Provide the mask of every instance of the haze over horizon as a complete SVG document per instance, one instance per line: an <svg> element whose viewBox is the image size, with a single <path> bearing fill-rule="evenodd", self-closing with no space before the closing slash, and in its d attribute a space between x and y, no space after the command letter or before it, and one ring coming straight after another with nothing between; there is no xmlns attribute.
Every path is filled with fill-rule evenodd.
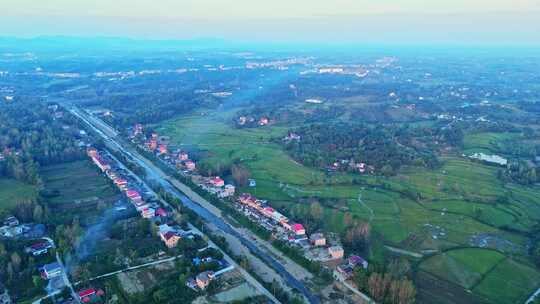
<svg viewBox="0 0 540 304"><path fill-rule="evenodd" d="M43 35L102 36L122 36L138 38L167 39L188 39L204 37L212 37L233 40L291 42L415 43L498 44L505 45L540 44L540 4L533 0L520 0L509 2L504 0L450 1L405 0L391 1L346 0L322 1L297 0L292 2L283 0L266 1L230 0L219 1L213 0L185 1L161 0L158 4L145 0L117 0L112 3L104 0L83 1L56 0L41 2L29 0L4 0L0 5L0 35L32 37Z"/></svg>

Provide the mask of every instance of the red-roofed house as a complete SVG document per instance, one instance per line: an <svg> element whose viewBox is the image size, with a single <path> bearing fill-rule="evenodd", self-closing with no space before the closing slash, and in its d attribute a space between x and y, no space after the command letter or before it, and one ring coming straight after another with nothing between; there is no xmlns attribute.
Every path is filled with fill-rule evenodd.
<svg viewBox="0 0 540 304"><path fill-rule="evenodd" d="M92 158L93 162L100 168L102 172L104 172L111 169L110 165L98 155L96 155L96 156Z"/></svg>
<svg viewBox="0 0 540 304"><path fill-rule="evenodd" d="M96 294L97 291L95 289L91 288L89 289L83 290L78 293L78 294L81 299L85 297L88 297L93 295Z"/></svg>
<svg viewBox="0 0 540 304"><path fill-rule="evenodd" d="M166 154L168 151L167 146L165 144L161 144L160 146L159 144L158 152L159 150L159 154Z"/></svg>
<svg viewBox="0 0 540 304"><path fill-rule="evenodd" d="M158 208L155 212L155 214L156 216L165 217L167 216L167 214L166 210L162 208Z"/></svg>
<svg viewBox="0 0 540 304"><path fill-rule="evenodd" d="M141 196L138 191L130 189L131 190L127 190L126 193L127 197L132 200L137 200L141 199Z"/></svg>
<svg viewBox="0 0 540 304"><path fill-rule="evenodd" d="M114 179L114 184L115 182L116 186L122 190L125 190L128 185L128 181L122 178L118 177Z"/></svg>
<svg viewBox="0 0 540 304"><path fill-rule="evenodd" d="M211 179L211 181L209 182L211 182L213 186L218 187L223 187L224 185L224 180L219 177L216 176L215 178Z"/></svg>
<svg viewBox="0 0 540 304"><path fill-rule="evenodd" d="M270 207L264 207L262 213L267 217L272 217L273 213L274 213L274 209Z"/></svg>
<svg viewBox="0 0 540 304"><path fill-rule="evenodd" d="M87 155L92 158L97 156L98 154L98 153L97 149L91 147L87 149Z"/></svg>
<svg viewBox="0 0 540 304"><path fill-rule="evenodd" d="M155 216L155 210L152 208L147 207L147 208L142 209L141 214L143 217L149 219Z"/></svg>
<svg viewBox="0 0 540 304"><path fill-rule="evenodd" d="M269 123L269 119L266 117L262 117L261 119L260 117L259 124L259 125L264 126L268 124Z"/></svg>
<svg viewBox="0 0 540 304"><path fill-rule="evenodd" d="M291 228L297 236L298 235L305 235L305 229L302 224L296 223L291 226Z"/></svg>
<svg viewBox="0 0 540 304"><path fill-rule="evenodd" d="M162 240L168 248L173 248L177 246L179 240L181 239L179 235L172 231L164 231L160 233L160 236Z"/></svg>

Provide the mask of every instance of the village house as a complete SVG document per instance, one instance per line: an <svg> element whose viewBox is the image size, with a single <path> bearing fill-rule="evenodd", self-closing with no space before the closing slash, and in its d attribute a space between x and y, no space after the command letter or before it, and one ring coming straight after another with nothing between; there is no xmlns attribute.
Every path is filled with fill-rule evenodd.
<svg viewBox="0 0 540 304"><path fill-rule="evenodd" d="M209 285L212 280L214 279L215 275L213 271L206 271L201 273L196 276L196 283L198 287L202 290L206 289Z"/></svg>
<svg viewBox="0 0 540 304"><path fill-rule="evenodd" d="M328 252L329 254L332 259L339 259L343 258L344 254L344 251L342 247L340 246L332 246L328 248Z"/></svg>
<svg viewBox="0 0 540 304"><path fill-rule="evenodd" d="M92 158L96 157L98 154L98 153L97 149L91 147L87 149L87 155Z"/></svg>
<svg viewBox="0 0 540 304"><path fill-rule="evenodd" d="M266 117L262 117L261 119L260 117L259 124L261 126L263 126L268 125L269 121L270 120Z"/></svg>
<svg viewBox="0 0 540 304"><path fill-rule="evenodd" d="M235 186L230 184L226 184L228 185L225 185L224 190L225 197L233 196L235 193Z"/></svg>
<svg viewBox="0 0 540 304"><path fill-rule="evenodd" d="M135 190L131 189L130 189L126 191L126 196L133 201L141 199L141 196L139 192Z"/></svg>
<svg viewBox="0 0 540 304"><path fill-rule="evenodd" d="M167 154L168 152L167 145L163 144L160 144L158 149L158 153L161 154Z"/></svg>
<svg viewBox="0 0 540 304"><path fill-rule="evenodd" d="M152 208L148 207L143 209L142 208L141 214L143 218L150 219L154 217L155 215L155 210Z"/></svg>
<svg viewBox="0 0 540 304"><path fill-rule="evenodd" d="M134 127L133 135L135 136L139 135L143 133L143 125L141 124L136 124Z"/></svg>
<svg viewBox="0 0 540 304"><path fill-rule="evenodd" d="M175 231L171 230L167 231L164 231L160 232L160 237L165 244L168 248L172 248L176 247L178 243L181 238Z"/></svg>
<svg viewBox="0 0 540 304"><path fill-rule="evenodd" d="M238 124L240 125L244 125L247 121L247 117L243 116L240 116L238 119Z"/></svg>
<svg viewBox="0 0 540 304"><path fill-rule="evenodd" d="M60 264L56 262L44 265L41 269L41 274L44 279L50 279L62 275L62 268Z"/></svg>
<svg viewBox="0 0 540 304"><path fill-rule="evenodd" d="M126 190L128 185L128 181L122 178L118 177L117 176L114 180L115 185L120 189L122 190Z"/></svg>
<svg viewBox="0 0 540 304"><path fill-rule="evenodd" d="M78 292L78 296L81 302L85 303L89 303L95 301L96 297L100 297L104 295L104 291L100 289L98 290L97 290L93 288L87 288L89 289L82 290Z"/></svg>
<svg viewBox="0 0 540 304"><path fill-rule="evenodd" d="M31 246L26 249L27 252L32 254L34 256L39 256L48 252L48 249L52 248L52 244L51 244L47 241L41 241L31 245Z"/></svg>
<svg viewBox="0 0 540 304"><path fill-rule="evenodd" d="M102 172L106 172L106 171L111 169L111 168L110 164L99 156L99 154L94 157L92 157L93 162L99 167Z"/></svg>
<svg viewBox="0 0 540 304"><path fill-rule="evenodd" d="M214 187L223 187L224 185L224 180L217 176L216 177L211 179L210 182Z"/></svg>
<svg viewBox="0 0 540 304"><path fill-rule="evenodd" d="M187 153L183 151L181 151L178 155L178 159L182 161L185 161L189 159L189 157L188 153Z"/></svg>
<svg viewBox="0 0 540 304"><path fill-rule="evenodd" d="M167 217L167 215L168 215L166 210L162 208L158 208L155 212L155 216L163 217Z"/></svg>
<svg viewBox="0 0 540 304"><path fill-rule="evenodd" d="M346 264L341 264L343 265L339 265L334 272L334 277L341 281L344 281L349 279L353 274L353 269L350 265Z"/></svg>
<svg viewBox="0 0 540 304"><path fill-rule="evenodd" d="M310 238L311 243L315 246L325 246L326 244L326 239L322 233L315 233L311 235Z"/></svg>
<svg viewBox="0 0 540 304"><path fill-rule="evenodd" d="M20 225L20 223L18 219L14 216L9 216L7 217L6 217L3 223L6 226L11 227L15 227L19 225Z"/></svg>
<svg viewBox="0 0 540 304"><path fill-rule="evenodd" d="M291 224L291 228L295 234L296 235L305 235L306 232L305 229L302 224L297 223L292 225Z"/></svg>
<svg viewBox="0 0 540 304"><path fill-rule="evenodd" d="M363 269L367 269L369 264L368 263L368 262L361 257L357 255L353 255L348 258L348 263L351 267L362 266Z"/></svg>
<svg viewBox="0 0 540 304"><path fill-rule="evenodd" d="M195 170L196 167L195 162L194 162L190 160L186 160L184 164L187 170L191 171Z"/></svg>

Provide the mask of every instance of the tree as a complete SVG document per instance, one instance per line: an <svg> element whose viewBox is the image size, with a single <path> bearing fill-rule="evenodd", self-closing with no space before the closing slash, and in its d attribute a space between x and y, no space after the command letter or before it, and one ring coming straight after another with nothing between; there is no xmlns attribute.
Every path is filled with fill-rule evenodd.
<svg viewBox="0 0 540 304"><path fill-rule="evenodd" d="M310 207L310 214L313 219L318 222L322 219L323 215L323 209L321 205L318 201L316 201L312 203Z"/></svg>
<svg viewBox="0 0 540 304"><path fill-rule="evenodd" d="M34 208L33 213L33 218L35 222L41 222L43 221L44 213L43 208L42 206L37 204Z"/></svg>
<svg viewBox="0 0 540 304"><path fill-rule="evenodd" d="M399 281L399 286L397 300L396 304L407 304L414 303L416 293L416 289L411 281L406 279L401 279L403 280Z"/></svg>
<svg viewBox="0 0 540 304"><path fill-rule="evenodd" d="M234 180L237 185L242 187L247 186L249 177L250 177L250 173L248 169L241 165L233 164L231 168L231 173Z"/></svg>
<svg viewBox="0 0 540 304"><path fill-rule="evenodd" d="M33 277L32 275L32 281L35 287L39 289L43 288L44 283L43 279L39 276L34 275Z"/></svg>
<svg viewBox="0 0 540 304"><path fill-rule="evenodd" d="M11 262L13 266L13 270L17 272L20 270L21 262L21 258L17 252L13 252L11 256Z"/></svg>

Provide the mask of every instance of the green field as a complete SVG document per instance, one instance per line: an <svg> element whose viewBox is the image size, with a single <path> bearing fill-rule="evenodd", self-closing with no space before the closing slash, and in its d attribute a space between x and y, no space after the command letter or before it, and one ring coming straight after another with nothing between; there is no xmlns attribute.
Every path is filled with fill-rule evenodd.
<svg viewBox="0 0 540 304"><path fill-rule="evenodd" d="M377 238L390 245L417 252L424 250L435 250L444 252L421 262L420 269L465 290L471 288L474 294L490 299L484 286L492 286L488 282L497 280L498 269L511 262L505 254L525 255L528 239L525 234L501 229L506 227L525 232L529 231L540 217L540 187L526 187L513 184L503 184L497 177L498 168L469 160L458 153L441 157L443 165L435 170L413 167L405 168L396 176L386 178L373 176L342 173L327 174L321 170L304 166L291 159L276 140L285 135L288 129L282 126L268 126L250 129L235 129L231 123L231 113L214 112L204 116L186 116L167 121L157 127L159 134L171 136L172 142L186 149L198 151L201 156L199 163L217 167L226 167L236 160L246 166L257 183L257 187L239 189L269 200L274 207L289 214L303 215L309 213L309 204L298 204L299 199L317 197L324 205L325 229L336 232L344 232L344 215L348 212L355 218L370 222ZM495 151L497 142L511 138L516 134L479 133L465 136L465 148L470 150ZM492 236L505 245L490 245L500 251L482 249L455 249L474 245L470 239L475 235ZM532 290L528 287L509 292L506 299L520 299ZM520 265L526 275L530 271L534 277L540 275L535 269Z"/></svg>
<svg viewBox="0 0 540 304"><path fill-rule="evenodd" d="M84 161L79 161L44 167L41 171L45 185L46 192L54 194L47 198L48 203L54 207L67 206L81 200L92 199L92 198L107 199L112 197L116 194L114 189L105 177L100 174L95 166L85 159Z"/></svg>
<svg viewBox="0 0 540 304"><path fill-rule="evenodd" d="M459 285L467 289L471 288L481 281L484 275L505 259L504 255L496 251L476 248L467 248L448 251L429 258L422 262L420 266L421 269L438 277L443 278Z"/></svg>
<svg viewBox="0 0 540 304"><path fill-rule="evenodd" d="M464 149L467 154L476 152L491 153L497 153L499 149L499 145L502 141L515 138L519 136L519 134L513 133L498 133L487 132L481 133L467 134L464 139Z"/></svg>
<svg viewBox="0 0 540 304"><path fill-rule="evenodd" d="M23 201L35 198L37 195L37 191L35 187L13 179L2 178L0 181L0 212L3 210L9 210L15 207L17 203Z"/></svg>
<svg viewBox="0 0 540 304"><path fill-rule="evenodd" d="M287 128L280 126L270 126L248 129L238 129L231 127L231 112L216 112L203 116L186 116L167 121L156 128L159 133L170 136L173 142L186 149L202 152L200 163L218 167L226 167L236 159L249 168L251 175L257 182L257 188L244 188L239 191L248 191L259 197L270 200L274 206L288 210L294 208L305 209L309 206L297 206L296 201L301 198L316 197L336 202L327 205L327 215L333 219L327 222L328 229L339 232L343 229L341 218L345 212L351 212L355 217L371 221L376 230L386 239L395 244L402 242L413 234L417 237L426 238L423 226L427 224L443 225L447 230L447 236L440 241L417 242L421 247L416 249L439 247L440 243L445 246L462 244L466 246L471 233L495 233L498 227L506 226L525 231L534 222L523 208L533 205L540 209L540 189L524 191L515 185L519 203L502 205L496 202L502 197L506 197L514 192L514 188L505 188L496 176L496 168L456 157L443 158L444 165L435 171L418 168L407 168L397 176L387 179L341 173L329 175L320 170L303 166L290 158L278 143L271 140L286 135ZM419 193L422 198L418 203L403 196L404 190ZM473 137L467 141L474 142L477 138ZM359 180L360 184L353 183L353 179ZM384 183L384 189L379 188Z"/></svg>
<svg viewBox="0 0 540 304"><path fill-rule="evenodd" d="M492 270L480 284L473 289L474 292L487 298L493 303L524 303L527 298L540 286L540 273L531 267L520 264L510 259L506 259Z"/></svg>

